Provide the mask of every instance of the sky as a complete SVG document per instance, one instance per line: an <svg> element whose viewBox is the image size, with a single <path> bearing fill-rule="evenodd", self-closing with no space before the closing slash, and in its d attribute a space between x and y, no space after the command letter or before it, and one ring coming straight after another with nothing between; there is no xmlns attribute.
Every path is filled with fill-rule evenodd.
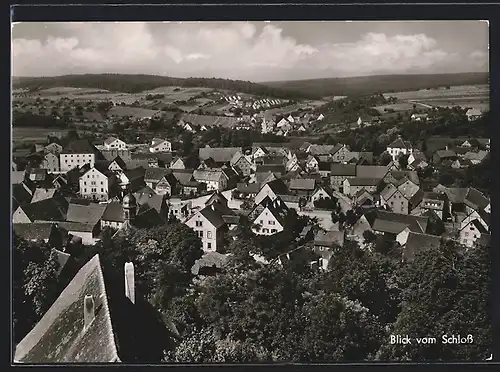
<svg viewBox="0 0 500 372"><path fill-rule="evenodd" d="M256 22L101 22L17 23L12 25L12 76L53 76L69 74L101 73L149 74L177 77L214 77L252 81L257 82L393 74L476 72L488 72L488 23L484 21L372 21Z"/></svg>

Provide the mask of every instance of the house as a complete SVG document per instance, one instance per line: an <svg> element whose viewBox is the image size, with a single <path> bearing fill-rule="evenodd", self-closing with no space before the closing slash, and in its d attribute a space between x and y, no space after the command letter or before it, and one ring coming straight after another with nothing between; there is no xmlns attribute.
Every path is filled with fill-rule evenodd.
<svg viewBox="0 0 500 372"><path fill-rule="evenodd" d="M108 163L107 168L110 171L118 175L119 174L124 172L127 170L127 166L125 162L121 157L117 156L117 157L113 159Z"/></svg>
<svg viewBox="0 0 500 372"><path fill-rule="evenodd" d="M132 262L127 262L120 276L111 272L104 272L99 255L97 254L78 270L58 297L31 331L19 342L15 345L14 363L55 365L61 363L69 364L73 363L92 364L125 362L130 363L139 360L160 361L164 345L153 340L173 340L176 334L174 327L167 328L159 316L136 290L134 266Z"/></svg>
<svg viewBox="0 0 500 372"><path fill-rule="evenodd" d="M172 143L167 140L162 139L158 138L153 138L150 145L149 150L151 153L162 152L171 152L172 150L171 144Z"/></svg>
<svg viewBox="0 0 500 372"><path fill-rule="evenodd" d="M59 155L63 149L63 148L60 144L53 142L44 147L44 152L47 153L52 153L56 155Z"/></svg>
<svg viewBox="0 0 500 372"><path fill-rule="evenodd" d="M316 120L320 121L324 119L325 118L323 114L320 114Z"/></svg>
<svg viewBox="0 0 500 372"><path fill-rule="evenodd" d="M318 266L323 270L327 270L330 260L334 254L333 250L337 247L343 247L345 240L345 231L320 231L315 234L314 239L314 251L319 257L318 262Z"/></svg>
<svg viewBox="0 0 500 372"><path fill-rule="evenodd" d="M415 113L411 115L411 119L415 121L427 121L428 119L428 114L426 113L421 114Z"/></svg>
<svg viewBox="0 0 500 372"><path fill-rule="evenodd" d="M172 163L170 167L172 169L186 169L186 167L182 158L178 157Z"/></svg>
<svg viewBox="0 0 500 372"><path fill-rule="evenodd" d="M133 192L141 188L145 185L144 181L145 173L145 168L141 166L131 169L129 168L118 174L119 187L121 191L128 190Z"/></svg>
<svg viewBox="0 0 500 372"><path fill-rule="evenodd" d="M425 233L427 228L428 218L427 216L415 216L382 211L377 211L375 219L372 226L372 230L377 233L387 234L395 237L396 241L402 245L406 243L409 233L412 232Z"/></svg>
<svg viewBox="0 0 500 372"><path fill-rule="evenodd" d="M66 220L57 224L66 230L70 235L80 237L83 245L95 245L98 240L97 238L101 230L101 219L106 207L106 205L96 203L82 204L78 204L70 203L67 212Z"/></svg>
<svg viewBox="0 0 500 372"><path fill-rule="evenodd" d="M68 202L65 198L58 196L55 197L41 200L34 203L22 204L18 207L15 210L12 217L12 223L33 223L39 221L64 221L66 218L66 214L68 206Z"/></svg>
<svg viewBox="0 0 500 372"><path fill-rule="evenodd" d="M238 152L234 154L234 155L230 162L230 165L235 168L239 170L237 171L243 176L249 176L255 169L249 156L243 155L242 153Z"/></svg>
<svg viewBox="0 0 500 372"><path fill-rule="evenodd" d="M105 201L113 196L114 186L118 183L112 172L105 168L94 166L80 177L79 184L79 193L82 197L101 201Z"/></svg>
<svg viewBox="0 0 500 372"><path fill-rule="evenodd" d="M259 158L266 156L270 152L264 147L262 146L252 147L252 152L251 156L253 160L254 161Z"/></svg>
<svg viewBox="0 0 500 372"><path fill-rule="evenodd" d="M134 226L140 228L150 228L156 226L160 226L164 224L167 213L167 207L164 197L160 195L136 194L138 198L133 194L129 193L123 197L122 202L112 201L106 205L101 220L101 228L110 227L114 229L121 229L127 226Z"/></svg>
<svg viewBox="0 0 500 372"><path fill-rule="evenodd" d="M332 189L342 192L343 188L344 181L349 178L353 178L356 177L356 164L347 164L335 163L331 164L330 175L330 185Z"/></svg>
<svg viewBox="0 0 500 372"><path fill-rule="evenodd" d="M228 210L227 206L217 201L202 208L184 222L188 227L192 228L201 240L202 242L202 249L206 252L219 252L223 250L223 236L229 229L224 219L224 213L233 213L226 211Z"/></svg>
<svg viewBox="0 0 500 372"><path fill-rule="evenodd" d="M379 179L381 180L385 178L387 174L393 167L393 163L392 162L386 166L374 165L356 165L356 178L366 178Z"/></svg>
<svg viewBox="0 0 500 372"><path fill-rule="evenodd" d="M66 172L74 168L79 168L85 165L85 164L89 164L91 168L94 167L95 161L98 160L104 159L103 155L99 151L99 150L87 140L79 140L72 141L65 149L63 149L60 154L60 169L62 172Z"/></svg>
<svg viewBox="0 0 500 372"><path fill-rule="evenodd" d="M468 160L474 165L481 163L489 154L489 151L481 150L480 150L476 152L471 151L467 152L464 156L465 159Z"/></svg>
<svg viewBox="0 0 500 372"><path fill-rule="evenodd" d="M34 203L39 201L56 197L61 197L61 195L56 188L36 188L33 194L31 199L31 203Z"/></svg>
<svg viewBox="0 0 500 372"><path fill-rule="evenodd" d="M260 204L268 196L273 202L277 197L277 195L282 194L288 194L288 189L285 183L280 179L276 179L266 183L261 187L254 200L255 204Z"/></svg>
<svg viewBox="0 0 500 372"><path fill-rule="evenodd" d="M211 169L218 168L218 166L214 159L210 158L202 159L197 169L201 170L206 169Z"/></svg>
<svg viewBox="0 0 500 372"><path fill-rule="evenodd" d="M322 186L316 186L316 187L314 191L311 195L310 197L310 201L314 206L314 202L321 199L329 199L333 198L333 196L332 192L329 188Z"/></svg>
<svg viewBox="0 0 500 372"><path fill-rule="evenodd" d="M348 178L344 180L343 187L343 194L353 197L359 190L364 189L371 193L375 192L377 189L377 187L381 180L377 178L362 178L356 177L354 178Z"/></svg>
<svg viewBox="0 0 500 372"><path fill-rule="evenodd" d="M306 160L305 165L307 170L311 172L317 172L319 168L319 161L318 157L311 155L309 155Z"/></svg>
<svg viewBox="0 0 500 372"><path fill-rule="evenodd" d="M218 169L212 169L210 170L195 170L193 173L193 179L198 182L206 184L207 191L218 190L222 191L227 187L228 179L222 170Z"/></svg>
<svg viewBox="0 0 500 372"><path fill-rule="evenodd" d="M437 165L441 164L444 160L449 160L453 161L457 159L457 155L455 151L446 149L444 150L440 150L436 151L432 158L432 160L433 164Z"/></svg>
<svg viewBox="0 0 500 372"><path fill-rule="evenodd" d="M42 183L47 180L47 176L48 174L47 169L33 168L29 170L28 175L29 180L34 182L35 183Z"/></svg>
<svg viewBox="0 0 500 372"><path fill-rule="evenodd" d="M353 198L354 205L361 207L367 207L369 208L373 206L375 202L375 198L374 195L363 188L356 193Z"/></svg>
<svg viewBox="0 0 500 372"><path fill-rule="evenodd" d="M163 168L156 168L152 167L154 168L146 168L145 170L144 177L144 181L146 185L147 186L154 190L156 186L164 176L170 173L171 173L171 171L167 169Z"/></svg>
<svg viewBox="0 0 500 372"><path fill-rule="evenodd" d="M438 249L441 243L441 237L438 236L415 232L411 231L408 235L405 245L403 247L403 260L407 262L412 261L417 253L424 252L430 249Z"/></svg>
<svg viewBox="0 0 500 372"><path fill-rule="evenodd" d="M59 172L60 168L59 161L59 155L49 152L47 152L44 156L40 166L42 169L46 169L48 173L55 173Z"/></svg>
<svg viewBox="0 0 500 372"><path fill-rule="evenodd" d="M198 153L200 160L211 158L220 166L230 162L235 154L238 152L243 154L243 149L240 147L213 148L210 147L199 148L199 153Z"/></svg>
<svg viewBox="0 0 500 372"><path fill-rule="evenodd" d="M387 206L392 212L402 214L409 214L410 210L409 209L409 198L404 194L397 188L392 184L387 184L380 194L380 200L382 206Z"/></svg>
<svg viewBox="0 0 500 372"><path fill-rule="evenodd" d="M471 108L466 111L466 115L469 121L471 121L475 120L479 118L483 115L483 112L479 109L475 108Z"/></svg>
<svg viewBox="0 0 500 372"><path fill-rule="evenodd" d="M290 193L296 195L300 195L309 197L315 191L316 187L316 180L314 179L292 179L289 184L288 188Z"/></svg>
<svg viewBox="0 0 500 372"><path fill-rule="evenodd" d="M410 155L413 151L413 149L411 143L407 141L403 141L401 137L399 137L389 145L387 147L387 151L394 161L397 161L398 157L403 154L404 155Z"/></svg>
<svg viewBox="0 0 500 372"><path fill-rule="evenodd" d="M160 195L164 195L171 196L177 194L178 189L177 185L178 185L177 179L175 177L172 173L169 173L165 175L156 183L156 187L154 189L155 192Z"/></svg>
<svg viewBox="0 0 500 372"><path fill-rule="evenodd" d="M458 237L460 243L468 247L472 247L481 239L483 235L489 235L488 231L478 219L473 219L466 223L459 231Z"/></svg>
<svg viewBox="0 0 500 372"><path fill-rule="evenodd" d="M276 124L273 119L267 120L265 118L262 120L261 127L261 133L264 134L273 132L276 125Z"/></svg>
<svg viewBox="0 0 500 372"><path fill-rule="evenodd" d="M267 197L254 207L254 208L249 215L250 221L253 223L252 230L256 235L274 235L284 230L285 218L289 210L285 203L278 196L273 200Z"/></svg>
<svg viewBox="0 0 500 372"><path fill-rule="evenodd" d="M113 150L111 149L120 150L126 150L127 148L127 144L123 141L117 138L113 137L108 137L104 142L104 148L107 150Z"/></svg>
<svg viewBox="0 0 500 372"><path fill-rule="evenodd" d="M337 144L332 150L330 154L333 162L345 162L350 152L348 146L341 144Z"/></svg>

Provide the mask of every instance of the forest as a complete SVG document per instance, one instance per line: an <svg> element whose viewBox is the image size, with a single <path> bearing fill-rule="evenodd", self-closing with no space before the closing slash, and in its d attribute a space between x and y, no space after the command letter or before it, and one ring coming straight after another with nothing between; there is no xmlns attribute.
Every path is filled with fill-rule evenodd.
<svg viewBox="0 0 500 372"><path fill-rule="evenodd" d="M62 86L67 87L92 88L108 90L113 92L136 93L154 89L160 87L168 86L189 87L202 87L220 90L227 90L259 96L270 97L284 99L320 99L321 97L314 93L303 93L299 91L287 90L267 86L246 81L217 78L177 78L164 76L148 75L104 74L84 74L80 75L67 75L52 77L18 77L13 80L13 89L20 88L28 89L32 91Z"/></svg>

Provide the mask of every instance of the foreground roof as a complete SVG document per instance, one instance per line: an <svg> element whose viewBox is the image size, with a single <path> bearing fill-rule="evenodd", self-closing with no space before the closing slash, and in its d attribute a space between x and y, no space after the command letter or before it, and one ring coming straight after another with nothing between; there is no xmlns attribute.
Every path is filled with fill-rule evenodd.
<svg viewBox="0 0 500 372"><path fill-rule="evenodd" d="M50 308L32 330L16 347L14 361L20 363L53 363L76 362L91 363L114 362L119 361L109 311L107 298L99 255L96 255L82 267ZM92 295L95 303L95 317L86 330L84 330L84 299L86 295Z"/></svg>

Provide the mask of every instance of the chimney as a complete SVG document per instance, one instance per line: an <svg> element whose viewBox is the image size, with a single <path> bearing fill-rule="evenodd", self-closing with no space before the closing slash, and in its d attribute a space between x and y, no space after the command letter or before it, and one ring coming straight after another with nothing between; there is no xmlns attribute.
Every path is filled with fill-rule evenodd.
<svg viewBox="0 0 500 372"><path fill-rule="evenodd" d="M88 328L95 316L95 305L94 300L92 295L85 295L84 302L84 331Z"/></svg>
<svg viewBox="0 0 500 372"><path fill-rule="evenodd" d="M132 262L126 262L124 267L125 277L125 293L126 297L128 297L132 303L135 303L135 281L134 266Z"/></svg>

